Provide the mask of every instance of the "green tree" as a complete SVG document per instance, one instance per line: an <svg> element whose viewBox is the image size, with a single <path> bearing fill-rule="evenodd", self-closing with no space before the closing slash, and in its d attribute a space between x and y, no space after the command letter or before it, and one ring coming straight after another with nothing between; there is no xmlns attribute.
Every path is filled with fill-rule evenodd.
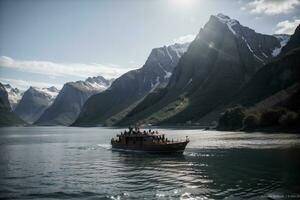
<svg viewBox="0 0 300 200"><path fill-rule="evenodd" d="M230 108L225 111L221 116L219 120L218 129L221 130L234 130L242 128L243 124L243 120L245 116L245 108L241 106L235 106L237 107Z"/></svg>

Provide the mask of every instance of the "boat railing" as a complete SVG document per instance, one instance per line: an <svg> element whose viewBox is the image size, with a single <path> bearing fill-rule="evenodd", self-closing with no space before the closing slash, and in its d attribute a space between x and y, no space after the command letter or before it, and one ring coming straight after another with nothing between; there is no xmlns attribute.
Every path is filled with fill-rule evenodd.
<svg viewBox="0 0 300 200"><path fill-rule="evenodd" d="M188 136L187 135L185 139L172 139L170 140L163 134L154 133L156 134L149 133L146 133L140 132L142 133L125 133L117 134L115 138L114 136L111 140L111 142L121 142L121 138L128 137L132 138L141 137L152 138L152 140L149 140L153 143L162 144L172 144L177 143L188 142L190 141Z"/></svg>

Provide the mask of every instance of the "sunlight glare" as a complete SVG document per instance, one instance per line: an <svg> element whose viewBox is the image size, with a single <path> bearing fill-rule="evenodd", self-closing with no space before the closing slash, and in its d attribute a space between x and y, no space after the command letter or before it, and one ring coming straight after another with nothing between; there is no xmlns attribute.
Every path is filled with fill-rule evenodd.
<svg viewBox="0 0 300 200"><path fill-rule="evenodd" d="M171 1L175 6L184 7L189 7L193 5L196 0L171 0Z"/></svg>

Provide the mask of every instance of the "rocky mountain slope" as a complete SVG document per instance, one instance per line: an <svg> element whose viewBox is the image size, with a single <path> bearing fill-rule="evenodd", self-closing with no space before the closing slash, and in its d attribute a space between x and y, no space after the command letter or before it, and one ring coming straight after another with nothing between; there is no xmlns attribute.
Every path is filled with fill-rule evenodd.
<svg viewBox="0 0 300 200"><path fill-rule="evenodd" d="M93 95L101 92L105 90L110 86L114 79L108 80L101 76L96 77L92 77L88 78L84 81L70 82L65 84L57 97L52 105L44 111L44 112L40 117L35 123L37 125L69 125L74 122L78 115L83 105L88 98Z"/></svg>
<svg viewBox="0 0 300 200"><path fill-rule="evenodd" d="M242 88L263 65L274 59L274 51L280 52L283 45L282 38L258 33L251 29L242 25L236 20L230 18L222 14L215 16L211 16L209 20L199 33L191 44L188 50L182 57L175 69L167 87L166 88L148 96L118 124L123 125L136 123L167 124L183 124L198 123L204 117L216 109L221 105L225 105L233 99L238 91Z"/></svg>
<svg viewBox="0 0 300 200"><path fill-rule="evenodd" d="M50 106L56 97L59 91L54 87L47 88L43 88L31 87L29 89L25 91L23 96L19 103L14 110L17 115L25 121L31 124L32 123L36 121L41 115L44 111L44 110Z"/></svg>
<svg viewBox="0 0 300 200"><path fill-rule="evenodd" d="M225 112L221 114L217 128L220 130L239 130L241 129L249 131L269 131L290 132L299 133L300 129L300 103L299 99L300 93L300 69L298 65L300 61L300 39L299 41L300 26L298 26L295 33L286 46L285 51L282 51L274 61L262 67L244 87L238 92L237 97L227 106Z"/></svg>
<svg viewBox="0 0 300 200"><path fill-rule="evenodd" d="M23 95L23 92L18 89L19 88L14 88L10 85L9 84L5 84L3 85L6 90L8 94L8 98L10 105L12 109L13 111L21 99Z"/></svg>
<svg viewBox="0 0 300 200"><path fill-rule="evenodd" d="M295 84L299 84L300 78L300 68L297 63L300 63L300 26L298 26L295 32L291 37L289 41L282 51L274 61L269 63L259 70L247 84L243 88L239 93L238 98L234 101L245 106L250 106L263 100L273 95L282 90L284 90Z"/></svg>
<svg viewBox="0 0 300 200"><path fill-rule="evenodd" d="M5 86L0 83L0 126L10 126L25 125L26 123L17 116L11 109L8 98L8 94L5 88Z"/></svg>
<svg viewBox="0 0 300 200"><path fill-rule="evenodd" d="M107 90L88 99L83 108L78 118L73 125L80 126L104 124L109 125L115 124L120 120L132 109L150 92L161 86L166 84L172 74L174 68L177 64L180 58L188 48L189 44L176 44L153 49L143 67L139 69L130 71L115 80L111 87Z"/></svg>

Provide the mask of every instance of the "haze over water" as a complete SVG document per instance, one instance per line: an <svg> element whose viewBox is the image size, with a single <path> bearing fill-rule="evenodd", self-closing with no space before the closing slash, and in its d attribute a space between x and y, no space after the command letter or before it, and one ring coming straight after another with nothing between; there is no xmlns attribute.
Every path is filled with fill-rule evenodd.
<svg viewBox="0 0 300 200"><path fill-rule="evenodd" d="M228 197L232 199L261 199L300 198L300 176L299 172L300 164L300 135L288 134L238 133L195 130L184 130L160 129L169 138L184 138L188 135L191 141L182 156L174 155L170 156L112 151L109 144L112 137L121 131L120 129L94 128L44 127L14 127L0 129L0 198L5 199L145 199L222 199Z"/></svg>

